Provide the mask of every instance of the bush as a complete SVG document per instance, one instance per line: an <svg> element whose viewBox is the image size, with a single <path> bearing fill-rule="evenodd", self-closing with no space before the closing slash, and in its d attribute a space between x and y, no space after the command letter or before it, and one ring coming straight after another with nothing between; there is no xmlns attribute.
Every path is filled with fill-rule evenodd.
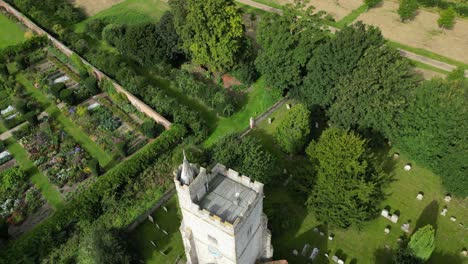
<svg viewBox="0 0 468 264"><path fill-rule="evenodd" d="M400 4L399 7L397 11L399 15L402 22L412 19L415 15L415 13L418 8L418 4L416 0L400 0Z"/></svg>
<svg viewBox="0 0 468 264"><path fill-rule="evenodd" d="M151 138L155 138L160 131L158 131L157 125L154 121L150 120L147 120L142 124L141 129L142 132L146 137Z"/></svg>
<svg viewBox="0 0 468 264"><path fill-rule="evenodd" d="M24 115L24 119L30 123L30 124L34 126L38 125L39 122L38 119L36 111L31 111L25 114Z"/></svg>
<svg viewBox="0 0 468 264"><path fill-rule="evenodd" d="M293 154L300 152L303 148L308 138L310 131L310 112L303 104L298 104L293 107L287 115L285 119L279 124L274 134L276 141L286 153Z"/></svg>
<svg viewBox="0 0 468 264"><path fill-rule="evenodd" d="M437 22L438 22L439 27L447 29L452 29L455 23L455 10L452 8L448 8L450 9L443 10L440 14L440 16Z"/></svg>
<svg viewBox="0 0 468 264"><path fill-rule="evenodd" d="M73 91L69 89L64 89L60 91L60 93L59 98L65 102L71 105L74 105L76 101L75 98Z"/></svg>
<svg viewBox="0 0 468 264"><path fill-rule="evenodd" d="M376 6L382 2L382 0L366 0L364 1L365 3L368 7L368 8L372 8Z"/></svg>
<svg viewBox="0 0 468 264"><path fill-rule="evenodd" d="M50 86L50 90L51 92L55 97L59 98L60 96L61 91L65 89L66 87L64 83L55 83Z"/></svg>

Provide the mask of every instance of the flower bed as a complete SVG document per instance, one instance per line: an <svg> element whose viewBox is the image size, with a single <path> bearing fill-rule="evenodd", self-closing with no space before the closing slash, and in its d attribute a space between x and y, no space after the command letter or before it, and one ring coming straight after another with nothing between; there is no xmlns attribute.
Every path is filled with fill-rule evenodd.
<svg viewBox="0 0 468 264"><path fill-rule="evenodd" d="M64 131L59 123L52 118L41 123L36 127L26 127L25 131L21 132L22 136L19 141L28 152L29 157L40 170L55 184L61 187L79 182L90 176L92 172L89 164L92 159L88 153L77 144L73 138Z"/></svg>
<svg viewBox="0 0 468 264"><path fill-rule="evenodd" d="M145 145L149 141L146 137L132 128L132 127L126 120L131 118L127 115L124 121L120 116L115 115L108 107L113 104L105 97L103 97L92 101L86 104L81 105L75 108L71 107L67 115L96 142L105 150L123 157L130 155Z"/></svg>
<svg viewBox="0 0 468 264"><path fill-rule="evenodd" d="M41 206L45 203L38 189L28 183L27 176L19 167L13 167L8 169L7 169L0 172L0 218L5 219L9 225L17 225L22 223L26 217L32 214Z"/></svg>

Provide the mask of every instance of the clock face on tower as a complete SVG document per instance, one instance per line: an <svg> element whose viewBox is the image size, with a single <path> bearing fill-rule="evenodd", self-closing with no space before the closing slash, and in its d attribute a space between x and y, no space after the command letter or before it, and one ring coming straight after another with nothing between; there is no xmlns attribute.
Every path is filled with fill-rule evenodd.
<svg viewBox="0 0 468 264"><path fill-rule="evenodd" d="M217 258L222 256L221 255L221 254L218 249L212 246L208 246L208 250L210 253L212 255Z"/></svg>

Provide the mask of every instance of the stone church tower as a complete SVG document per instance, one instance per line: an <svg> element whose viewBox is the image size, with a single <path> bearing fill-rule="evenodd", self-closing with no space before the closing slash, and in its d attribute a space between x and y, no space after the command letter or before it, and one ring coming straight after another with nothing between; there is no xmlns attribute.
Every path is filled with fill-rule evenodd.
<svg viewBox="0 0 468 264"><path fill-rule="evenodd" d="M188 264L254 264L257 260L270 259L274 253L271 243L271 234L267 227L267 218L263 211L263 183L253 182L247 176L241 176L235 171L218 164L209 172L202 167L198 168L188 162L184 153L184 161L174 173L174 180L183 217L180 229L182 236Z"/></svg>

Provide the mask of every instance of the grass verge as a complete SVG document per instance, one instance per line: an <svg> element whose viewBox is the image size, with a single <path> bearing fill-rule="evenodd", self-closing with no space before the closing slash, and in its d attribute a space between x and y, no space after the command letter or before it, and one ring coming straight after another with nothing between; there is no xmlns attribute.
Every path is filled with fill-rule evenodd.
<svg viewBox="0 0 468 264"><path fill-rule="evenodd" d="M5 14L0 13L0 26L1 30L0 39L0 49L4 48L8 46L13 45L20 43L24 40L24 35L25 33L20 25L17 24L4 15Z"/></svg>
<svg viewBox="0 0 468 264"><path fill-rule="evenodd" d="M341 29L345 27L355 21L360 15L368 10L368 7L365 3L354 10L339 21L334 24L334 26Z"/></svg>

